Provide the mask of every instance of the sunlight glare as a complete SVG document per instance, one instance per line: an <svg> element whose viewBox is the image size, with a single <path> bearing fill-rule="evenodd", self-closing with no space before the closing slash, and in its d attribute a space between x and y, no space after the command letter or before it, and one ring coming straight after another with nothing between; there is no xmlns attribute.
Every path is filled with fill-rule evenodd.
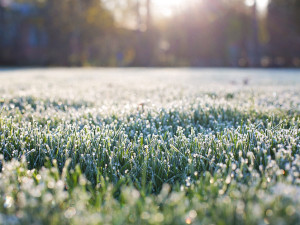
<svg viewBox="0 0 300 225"><path fill-rule="evenodd" d="M268 4L269 0L256 0L257 6L258 9L261 10L265 10ZM255 2L255 0L245 0L245 4L248 6L253 6Z"/></svg>
<svg viewBox="0 0 300 225"><path fill-rule="evenodd" d="M186 4L187 0L153 0L153 4L156 12L161 15L167 17L173 16L171 15L182 6L185 4Z"/></svg>
<svg viewBox="0 0 300 225"><path fill-rule="evenodd" d="M171 17L174 13L195 0L153 0L153 3L155 14L161 15L165 17ZM269 0L256 0L258 10L263 11L265 11L268 4ZM245 0L245 4L248 6L253 6L255 0Z"/></svg>

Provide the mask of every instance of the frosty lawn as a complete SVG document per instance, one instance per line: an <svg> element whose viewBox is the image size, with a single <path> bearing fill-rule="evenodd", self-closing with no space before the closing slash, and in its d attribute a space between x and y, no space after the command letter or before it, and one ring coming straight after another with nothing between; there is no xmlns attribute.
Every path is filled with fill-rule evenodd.
<svg viewBox="0 0 300 225"><path fill-rule="evenodd" d="M214 70L141 70L54 69L46 70L31 69L22 71L0 71L0 152L1 156L0 191L0 224L287 224L297 224L300 220L300 112L300 75L298 71L282 71L276 74L272 71Z"/></svg>

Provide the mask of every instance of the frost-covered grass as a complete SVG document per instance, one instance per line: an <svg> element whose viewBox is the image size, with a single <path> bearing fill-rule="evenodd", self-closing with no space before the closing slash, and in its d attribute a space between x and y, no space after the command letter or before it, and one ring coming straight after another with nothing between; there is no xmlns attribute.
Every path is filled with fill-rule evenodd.
<svg viewBox="0 0 300 225"><path fill-rule="evenodd" d="M0 224L219 224L300 224L300 71L278 72L274 71L196 70L67 70L60 69L43 70L32 70L0 72Z"/></svg>

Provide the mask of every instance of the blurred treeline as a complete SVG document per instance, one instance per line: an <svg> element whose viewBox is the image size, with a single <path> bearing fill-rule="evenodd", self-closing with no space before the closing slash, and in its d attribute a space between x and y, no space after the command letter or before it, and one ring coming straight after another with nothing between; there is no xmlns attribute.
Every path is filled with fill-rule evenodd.
<svg viewBox="0 0 300 225"><path fill-rule="evenodd" d="M157 17L151 0L0 0L0 65L33 65L68 66L230 66L253 67L261 66L266 67L300 67L300 0L270 0L265 13L258 12L255 2L250 6L246 4L244 0L200 0L188 1L182 9L176 11L172 16L167 18Z"/></svg>

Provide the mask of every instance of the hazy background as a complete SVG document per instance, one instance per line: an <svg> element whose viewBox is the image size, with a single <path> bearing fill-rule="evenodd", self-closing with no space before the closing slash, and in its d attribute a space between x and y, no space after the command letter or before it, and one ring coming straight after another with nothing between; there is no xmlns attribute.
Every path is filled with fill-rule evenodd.
<svg viewBox="0 0 300 225"><path fill-rule="evenodd" d="M120 67L135 66L184 66L207 67L300 67L300 0L161 0L0 0L0 66L116 66Z"/></svg>

